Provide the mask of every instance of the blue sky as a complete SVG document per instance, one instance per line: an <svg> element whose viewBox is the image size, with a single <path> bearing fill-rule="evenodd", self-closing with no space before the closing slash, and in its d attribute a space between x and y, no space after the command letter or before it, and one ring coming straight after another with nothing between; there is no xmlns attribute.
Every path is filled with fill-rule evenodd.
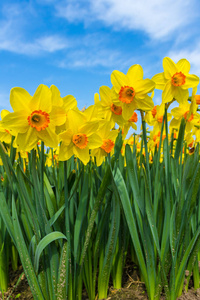
<svg viewBox="0 0 200 300"><path fill-rule="evenodd" d="M0 0L0 110L5 109L12 111L9 102L10 89L17 86L25 88L32 96L40 83L50 86L54 84L60 89L62 98L71 93L77 100L79 108L93 104L94 93L98 92L100 86L107 85L111 87L110 74L116 69L126 73L129 67L134 64L140 64L144 71L144 78L150 78L155 74L162 71L162 59L167 55L176 62L182 58L188 59L191 64L191 73L200 76L200 33L199 29L200 9L200 0L194 0L84 0L61 0L57 1L51 0L22 0L18 1L6 0ZM155 96L155 103L159 104L159 96Z"/></svg>

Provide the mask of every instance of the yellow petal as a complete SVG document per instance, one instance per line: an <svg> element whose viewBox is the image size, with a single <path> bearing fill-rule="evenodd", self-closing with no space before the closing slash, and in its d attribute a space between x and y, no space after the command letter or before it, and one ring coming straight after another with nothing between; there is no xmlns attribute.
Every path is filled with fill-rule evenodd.
<svg viewBox="0 0 200 300"><path fill-rule="evenodd" d="M74 146L73 149L74 154L82 161L85 166L88 163L90 159L89 152L89 148L87 147L83 149L77 148L79 147Z"/></svg>
<svg viewBox="0 0 200 300"><path fill-rule="evenodd" d="M178 72L178 70L177 66L170 58L166 57L163 59L163 63L164 75L166 79L171 79L172 76L177 72Z"/></svg>
<svg viewBox="0 0 200 300"><path fill-rule="evenodd" d="M171 119L173 120L171 121L169 127L174 128L179 128L180 124L180 121L175 119Z"/></svg>
<svg viewBox="0 0 200 300"><path fill-rule="evenodd" d="M129 104L124 104L123 107L122 112L122 116L124 119L125 120L129 120L133 114L134 110L138 108L137 107L135 100L134 102L132 102Z"/></svg>
<svg viewBox="0 0 200 300"><path fill-rule="evenodd" d="M65 143L62 143L60 148L59 155L59 159L60 161L64 161L69 159L74 155L73 150L73 145L72 143L68 146L67 147Z"/></svg>
<svg viewBox="0 0 200 300"><path fill-rule="evenodd" d="M110 106L112 104L111 93L111 89L109 87L105 86L101 86L99 90L100 94L101 104L103 106Z"/></svg>
<svg viewBox="0 0 200 300"><path fill-rule="evenodd" d="M174 96L176 100L180 103L184 103L186 100L187 102L187 100L189 96L189 91L181 88L182 87L178 87L175 89L175 93Z"/></svg>
<svg viewBox="0 0 200 300"><path fill-rule="evenodd" d="M136 82L134 87L136 95L136 98L144 98L145 94L149 93L153 91L155 87L155 82L149 79L144 79L146 80L141 80Z"/></svg>
<svg viewBox="0 0 200 300"><path fill-rule="evenodd" d="M152 77L152 79L156 84L155 88L158 89L163 90L167 81L164 76L164 73L159 73L155 75Z"/></svg>
<svg viewBox="0 0 200 300"><path fill-rule="evenodd" d="M70 95L68 95L64 97L63 100L63 108L64 108L66 112L70 109L75 109L77 106L77 102L74 96Z"/></svg>
<svg viewBox="0 0 200 300"><path fill-rule="evenodd" d="M174 96L174 89L171 84L171 81L168 81L166 84L162 94L162 103L172 102L171 101L173 100Z"/></svg>
<svg viewBox="0 0 200 300"><path fill-rule="evenodd" d="M72 139L73 133L71 129L70 129L66 130L66 131L59 134L59 136L63 142L64 144L69 145L72 141Z"/></svg>
<svg viewBox="0 0 200 300"><path fill-rule="evenodd" d="M5 118L4 117L10 113L8 110L4 109L1 111L1 119Z"/></svg>
<svg viewBox="0 0 200 300"><path fill-rule="evenodd" d="M39 139L36 134L36 132L35 128L29 127L29 129L24 133L20 133L16 136L15 143L15 144L18 149L18 151L22 150L23 151L30 151L34 148L35 148Z"/></svg>
<svg viewBox="0 0 200 300"><path fill-rule="evenodd" d="M27 131L30 126L29 125L27 119L28 118L27 111L18 111L16 112L7 114L3 119L2 122L2 126L6 129L13 135L15 135L20 132L21 133L23 133Z"/></svg>
<svg viewBox="0 0 200 300"><path fill-rule="evenodd" d="M128 71L127 74L128 79L129 77L130 82L134 81L132 82L134 82L138 80L142 80L143 78L143 71L142 67L138 64L134 64L136 65L131 66Z"/></svg>
<svg viewBox="0 0 200 300"><path fill-rule="evenodd" d="M52 94L50 89L45 85L41 84L42 85L39 85L33 97L30 102L30 107L31 111L37 110L41 110L45 112L50 113L52 109L52 103L51 96Z"/></svg>
<svg viewBox="0 0 200 300"><path fill-rule="evenodd" d="M89 137L88 141L88 145L89 149L94 149L100 147L101 147L102 143L102 139L98 134L94 133Z"/></svg>
<svg viewBox="0 0 200 300"><path fill-rule="evenodd" d="M52 99L51 97L52 101L52 106L61 106L63 105L63 101L61 97L60 96L60 92L58 88L54 85L51 85L50 89L52 93Z"/></svg>
<svg viewBox="0 0 200 300"><path fill-rule="evenodd" d="M140 109L144 111L149 111L153 109L154 105L154 103L151 97L147 95L146 95L144 99L141 99L137 101L137 105L138 109Z"/></svg>
<svg viewBox="0 0 200 300"><path fill-rule="evenodd" d="M37 131L37 136L38 136L40 140L44 142L45 146L54 148L58 147L58 137L55 132L50 126L45 129L46 130L42 130L38 132Z"/></svg>
<svg viewBox="0 0 200 300"><path fill-rule="evenodd" d="M199 77L195 75L191 75L189 74L186 76L185 83L182 87L184 89L192 88L196 87L199 83Z"/></svg>
<svg viewBox="0 0 200 300"><path fill-rule="evenodd" d="M89 121L91 122L86 122L86 123L79 127L78 131L80 132L78 133L83 133L87 135L88 136L89 136L98 130L99 125L99 121Z"/></svg>
<svg viewBox="0 0 200 300"><path fill-rule="evenodd" d="M186 74L189 73L190 69L190 65L189 61L186 60L186 59L182 59L178 61L177 65L178 71L184 73L182 74Z"/></svg>
<svg viewBox="0 0 200 300"><path fill-rule="evenodd" d="M54 105L50 114L50 117L51 123L52 121L55 126L60 126L65 123L66 119L66 114L63 108L62 108L58 106L56 108Z"/></svg>
<svg viewBox="0 0 200 300"><path fill-rule="evenodd" d="M121 87L126 86L130 86L130 82L127 76L123 73L119 71L116 70L112 72L111 77L111 81L114 88L116 92L116 93L120 93L119 92L121 88Z"/></svg>
<svg viewBox="0 0 200 300"><path fill-rule="evenodd" d="M32 98L30 94L24 89L23 88L15 87L16 88L12 88L10 94L10 103L14 111L18 111L23 110L27 111L29 114L30 110L30 102Z"/></svg>
<svg viewBox="0 0 200 300"><path fill-rule="evenodd" d="M80 127L86 122L86 118L82 112L73 110L69 110L67 114L67 115L69 122L69 126L73 133L78 133Z"/></svg>

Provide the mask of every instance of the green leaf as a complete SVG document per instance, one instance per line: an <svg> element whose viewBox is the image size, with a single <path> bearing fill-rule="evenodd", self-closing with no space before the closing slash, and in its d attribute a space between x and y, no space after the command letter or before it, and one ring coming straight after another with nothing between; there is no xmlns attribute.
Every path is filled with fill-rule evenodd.
<svg viewBox="0 0 200 300"><path fill-rule="evenodd" d="M34 263L34 268L37 274L38 272L39 266L39 262L40 256L42 252L45 248L48 245L52 242L58 239L62 238L67 240L66 236L63 233L59 232L51 232L42 239L37 246L36 249Z"/></svg>

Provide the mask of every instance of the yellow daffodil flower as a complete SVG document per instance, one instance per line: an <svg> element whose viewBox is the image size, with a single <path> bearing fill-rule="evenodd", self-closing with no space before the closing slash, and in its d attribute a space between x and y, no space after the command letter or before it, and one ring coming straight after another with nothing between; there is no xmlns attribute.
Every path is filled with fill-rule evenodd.
<svg viewBox="0 0 200 300"><path fill-rule="evenodd" d="M96 162L97 166L100 166L102 163L105 157L110 153L112 154L114 151L114 147L116 138L118 134L118 130L112 130L111 132L111 123L107 121L101 121L97 134L101 137L102 141L102 143L100 147L96 148L91 151L91 155L96 157Z"/></svg>
<svg viewBox="0 0 200 300"><path fill-rule="evenodd" d="M189 95L188 88L192 88L197 86L199 82L199 78L195 75L190 75L189 73L190 67L190 63L185 59L179 60L177 64L173 62L170 58L166 57L163 60L163 66L164 72L155 75L152 79L156 84L157 89L163 90L162 97L162 102L164 103L171 102L174 98L180 103L184 102L188 99Z"/></svg>
<svg viewBox="0 0 200 300"><path fill-rule="evenodd" d="M12 136L8 130L4 128L3 123L2 125L2 121L0 121L0 141L2 142L6 142L4 143L10 144L12 139ZM9 114L10 112L7 110L2 110L1 113L1 119L3 120L5 116Z"/></svg>
<svg viewBox="0 0 200 300"><path fill-rule="evenodd" d="M179 107L176 107L171 110L171 113L173 117L174 117L170 123L170 130L173 128L179 128L182 119L183 117L186 121L186 126L185 131L187 132L191 131L195 123L199 120L198 113L196 112L197 106L196 104L194 105L191 104L186 101L185 103L180 103Z"/></svg>
<svg viewBox="0 0 200 300"><path fill-rule="evenodd" d="M99 111L99 117L111 122L111 127L114 127L116 122L119 126L123 126L124 122L124 120L122 116L122 106L120 105L115 105L113 102L112 96L113 92L109 87L105 86L101 86L99 90L100 96L100 100L98 94L95 95L95 105L98 107Z"/></svg>
<svg viewBox="0 0 200 300"><path fill-rule="evenodd" d="M59 160L62 161L67 160L74 155L80 159L85 165L89 162L90 157L89 152L90 149L99 148L102 144L102 140L100 136L96 132L99 126L99 122L95 121L87 122L87 119L84 113L77 111L71 110L68 112L69 124L69 128L64 132L59 134L60 138L62 141L59 154Z"/></svg>
<svg viewBox="0 0 200 300"><path fill-rule="evenodd" d="M16 87L11 90L10 98L10 102L14 112L6 115L3 120L2 124L12 135L16 136L15 143L16 147L20 150L29 151L34 148L39 140L43 141L46 146L53 147L57 147L58 143L58 138L55 132L55 126L60 125L65 122L66 117L59 110L55 114L56 106L52 104L52 92L48 87L44 85L40 85L37 89L33 97L28 93L25 89Z"/></svg>
<svg viewBox="0 0 200 300"><path fill-rule="evenodd" d="M155 87L155 83L149 79L143 79L143 68L139 65L134 65L130 67L126 75L121 72L116 70L112 72L111 77L111 81L113 85L114 89L113 98L113 103L118 106L122 106L122 115L125 120L130 119L133 114L134 110L139 109L144 111L148 111L152 109L154 105L151 97L147 95L149 93L153 91Z"/></svg>
<svg viewBox="0 0 200 300"><path fill-rule="evenodd" d="M151 126L154 126L154 131L157 132L161 131L162 124L165 112L165 104L160 104L162 105L156 105L151 111L146 113L145 117L145 121ZM170 113L167 113L167 119L168 121L171 120L171 116L172 117Z"/></svg>

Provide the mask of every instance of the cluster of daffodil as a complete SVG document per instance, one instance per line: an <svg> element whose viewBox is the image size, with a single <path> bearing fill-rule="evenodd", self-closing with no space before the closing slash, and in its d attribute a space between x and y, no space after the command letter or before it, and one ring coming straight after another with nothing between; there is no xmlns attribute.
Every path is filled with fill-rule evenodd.
<svg viewBox="0 0 200 300"><path fill-rule="evenodd" d="M39 141L43 141L46 147L52 147L56 150L60 144L58 159L62 161L67 160L74 155L80 159L86 165L91 157L95 157L97 165L101 165L105 157L108 153L112 153L118 132L115 128L116 123L122 129L123 137L125 138L130 128L137 129L138 111L146 123L153 127L149 139L149 150L153 150L159 144L159 140L163 118L165 110L172 102L177 101L178 107L173 108L167 115L167 119L171 121L169 125L170 133L178 130L183 117L187 121L185 133L188 145L191 146L194 142L193 136L196 135L196 142L200 141L200 115L198 112L198 104L200 104L200 96L196 95L199 78L195 75L189 75L190 65L186 59L180 59L176 65L170 58L166 57L163 61L163 66L164 72L156 75L151 79L143 79L143 68L139 65L134 65L130 67L126 75L119 71L113 71L111 75L112 88L105 86L100 87L100 92L95 94L94 105L82 111L78 109L76 99L71 95L61 98L58 88L54 86L48 87L44 85L40 85L32 97L25 89L16 87L11 90L10 97L10 102L14 112L10 112L6 110L1 111L0 132L0 141L7 143L11 143L11 136L15 137L13 145L20 151L29 151L35 147ZM162 104L154 106L153 100L154 89L159 89L163 90L162 97ZM188 88L194 89L190 98Z"/></svg>

